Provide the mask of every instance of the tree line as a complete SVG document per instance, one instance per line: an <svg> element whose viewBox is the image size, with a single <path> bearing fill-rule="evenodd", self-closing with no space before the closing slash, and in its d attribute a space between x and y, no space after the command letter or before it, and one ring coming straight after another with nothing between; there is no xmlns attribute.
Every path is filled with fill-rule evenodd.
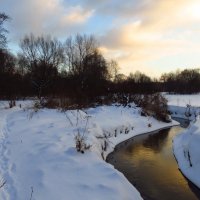
<svg viewBox="0 0 200 200"><path fill-rule="evenodd" d="M113 100L116 98L124 99L124 96L130 96L136 94L152 94L158 92L187 93L193 93L200 92L200 73L199 69L184 70L173 73L163 74L160 79L153 79L143 73L139 72L132 73L128 76L119 73L119 67L116 61L112 60L107 60L100 51L98 43L94 36L90 35L84 35L78 34L74 36L67 37L64 43L50 36L34 36L33 34L27 35L19 43L20 50L17 55L13 55L7 48L7 40L6 35L7 31L3 25L10 18L5 14L0 12L0 98L20 98L34 96L40 98L44 96L53 97L59 97L68 98L78 103L86 102L93 102L102 101L102 97Z"/></svg>
<svg viewBox="0 0 200 200"><path fill-rule="evenodd" d="M163 91L167 91L171 93L189 94L198 93L200 92L200 69L198 68L196 69L186 69L181 71L177 70L176 72L172 72L163 74L160 79L162 81L163 85Z"/></svg>

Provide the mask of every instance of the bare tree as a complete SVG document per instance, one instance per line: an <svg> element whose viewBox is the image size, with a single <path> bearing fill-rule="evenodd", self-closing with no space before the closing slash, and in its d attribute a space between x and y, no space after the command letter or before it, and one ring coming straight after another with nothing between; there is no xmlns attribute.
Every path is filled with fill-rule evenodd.
<svg viewBox="0 0 200 200"><path fill-rule="evenodd" d="M146 75L145 74L140 72L141 71L137 71L133 74L130 74L129 78L132 79L134 79L136 83L147 83L151 82L151 78Z"/></svg>
<svg viewBox="0 0 200 200"><path fill-rule="evenodd" d="M52 39L50 36L46 36L36 37L32 34L28 36L25 36L23 40L20 42L21 52L20 56L28 62L29 71L30 70L32 70L34 65L36 65L41 62L47 65L51 65L54 67L58 68L59 66L63 61L63 49L62 45L56 38Z"/></svg>
<svg viewBox="0 0 200 200"><path fill-rule="evenodd" d="M46 88L53 79L53 78L57 76L59 67L60 67L63 62L64 57L63 56L63 48L61 42L60 43L57 39L53 39L49 36L46 36L36 37L32 34L28 36L23 37L25 38L20 42L21 51L18 56L19 58L19 63L24 64L24 65L30 73L33 85L37 88L38 92L38 97L41 98L41 95L44 88Z"/></svg>
<svg viewBox="0 0 200 200"><path fill-rule="evenodd" d="M91 36L77 34L75 37L68 37L65 43L65 50L64 48L65 54L65 60L68 67L69 72L72 74L78 74L84 71L83 67L84 69L83 63L85 58L90 55L94 54L98 47L96 39L91 35Z"/></svg>
<svg viewBox="0 0 200 200"><path fill-rule="evenodd" d="M13 73L15 69L14 69L16 61L16 60L15 56L5 49L0 49L0 74L4 74L6 73L11 74Z"/></svg>
<svg viewBox="0 0 200 200"><path fill-rule="evenodd" d="M19 53L17 56L18 60L17 61L17 67L18 73L22 75L23 76L27 73L29 64L25 57L23 56L24 55Z"/></svg>
<svg viewBox="0 0 200 200"><path fill-rule="evenodd" d="M9 19L8 15L7 15L4 13L0 13L0 49L4 49L5 48L7 43L7 39L5 34L8 32L3 26L4 22L8 20Z"/></svg>
<svg viewBox="0 0 200 200"><path fill-rule="evenodd" d="M87 103L99 95L105 94L108 90L107 84L110 77L108 67L108 63L99 50L98 42L96 40L93 35L82 35L78 34L74 37L68 37L65 43L64 48L66 65L68 70L68 74L70 78L71 83L73 83L73 87L76 88L77 94L78 99L84 99ZM80 96L83 98L79 98Z"/></svg>
<svg viewBox="0 0 200 200"><path fill-rule="evenodd" d="M112 79L115 83L116 81L116 79L119 71L119 67L118 63L114 60L110 60L112 61L108 62L108 68L111 80Z"/></svg>

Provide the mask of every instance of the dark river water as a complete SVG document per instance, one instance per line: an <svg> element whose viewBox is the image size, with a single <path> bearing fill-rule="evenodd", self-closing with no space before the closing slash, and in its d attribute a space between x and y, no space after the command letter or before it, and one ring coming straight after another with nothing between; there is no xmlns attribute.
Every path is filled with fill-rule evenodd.
<svg viewBox="0 0 200 200"><path fill-rule="evenodd" d="M125 142L118 145L113 153L108 156L107 161L113 165L117 169L123 173L126 177L138 190L142 196L146 200L200 200L200 190L197 188L183 176L179 170L175 159L173 153L172 144L172 140L175 135L181 132L183 128L179 126L169 129L163 130L156 133L147 134L135 137L130 140Z"/></svg>

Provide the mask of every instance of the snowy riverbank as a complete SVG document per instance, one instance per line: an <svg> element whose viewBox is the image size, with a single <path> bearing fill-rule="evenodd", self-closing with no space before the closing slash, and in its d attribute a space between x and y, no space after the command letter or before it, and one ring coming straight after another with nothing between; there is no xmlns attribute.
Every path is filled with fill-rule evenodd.
<svg viewBox="0 0 200 200"><path fill-rule="evenodd" d="M200 119L199 120L198 118L196 122L191 124L190 127L180 134L175 137L173 143L174 153L178 163L180 169L185 176L196 185L200 188L200 159L199 154L200 156L200 150L199 146L200 142Z"/></svg>
<svg viewBox="0 0 200 200"><path fill-rule="evenodd" d="M30 110L25 111L21 108L5 109L1 106L0 113L1 146L0 151L1 156L0 165L0 173L2 177L6 182L5 186L0 191L0 199L11 200L15 200L30 199L32 194L32 199L53 200L57 199L61 200L94 199L111 199L116 200L127 199L142 199L140 195L137 191L127 180L123 174L114 169L114 167L103 160L114 148L117 144L136 135L175 125L178 123L174 122L168 124L160 122L154 119L140 116L140 110L134 106L131 108L125 108L121 106L103 106L82 111L68 111L64 113L55 110L47 109L43 109L36 113L32 114ZM83 154L76 152L74 137L78 132L85 135L85 141L87 145L92 147Z"/></svg>
<svg viewBox="0 0 200 200"><path fill-rule="evenodd" d="M167 94L165 95L168 100L169 109L172 113L172 117L184 118L185 119L193 120L197 117L196 123L192 122L191 125L186 130L178 135L174 138L173 143L174 154L177 160L180 169L184 175L196 185L200 188L200 158L199 160L200 150L199 146L200 144L200 120L198 115L200 114L200 94L186 95L169 95ZM185 115L189 110L186 105L191 105L190 107L190 112L191 116L188 117Z"/></svg>
<svg viewBox="0 0 200 200"><path fill-rule="evenodd" d="M171 116L174 118L179 118L191 120L194 120L196 116L200 114L200 94L185 95L171 94L164 94L168 101L168 109L171 113Z"/></svg>

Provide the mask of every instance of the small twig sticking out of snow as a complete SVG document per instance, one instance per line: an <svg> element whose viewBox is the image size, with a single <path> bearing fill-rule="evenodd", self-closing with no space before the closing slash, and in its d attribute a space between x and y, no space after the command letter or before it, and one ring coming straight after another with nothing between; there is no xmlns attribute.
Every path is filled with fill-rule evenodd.
<svg viewBox="0 0 200 200"><path fill-rule="evenodd" d="M76 128L78 126L79 122L79 118L78 113L79 115L79 110L77 110L77 114L76 119L77 123L76 121Z"/></svg>
<svg viewBox="0 0 200 200"><path fill-rule="evenodd" d="M67 113L65 113L66 117L70 123L71 126L73 127L74 126L71 120L68 116Z"/></svg>
<svg viewBox="0 0 200 200"><path fill-rule="evenodd" d="M33 194L33 187L31 187L31 193L30 200L32 200Z"/></svg>
<svg viewBox="0 0 200 200"><path fill-rule="evenodd" d="M92 145L87 145L86 143L86 139L85 135L87 128L89 120L89 116L86 117L86 122L84 130L81 136L81 133L80 135L79 127L77 128L77 132L79 132L75 135L74 136L76 144L76 148L78 152L84 153L84 151L89 149L91 146ZM76 125L77 127L79 123L79 117L82 117L79 115L78 117L78 111L77 114L77 123Z"/></svg>
<svg viewBox="0 0 200 200"><path fill-rule="evenodd" d="M115 134L114 134L116 138L117 136L117 130L115 128Z"/></svg>
<svg viewBox="0 0 200 200"><path fill-rule="evenodd" d="M90 116L87 116L87 118L84 131L83 134L83 138L85 136L86 130L88 125L89 119Z"/></svg>
<svg viewBox="0 0 200 200"><path fill-rule="evenodd" d="M108 141L104 140L104 149L102 150L106 151L107 149L107 142Z"/></svg>
<svg viewBox="0 0 200 200"><path fill-rule="evenodd" d="M102 150L101 155L103 160L105 160L104 156L104 152Z"/></svg>
<svg viewBox="0 0 200 200"><path fill-rule="evenodd" d="M188 149L188 158L190 165L191 168L192 166L192 164L190 154Z"/></svg>
<svg viewBox="0 0 200 200"><path fill-rule="evenodd" d="M0 188L2 188L6 183L6 182L3 178L0 183Z"/></svg>

